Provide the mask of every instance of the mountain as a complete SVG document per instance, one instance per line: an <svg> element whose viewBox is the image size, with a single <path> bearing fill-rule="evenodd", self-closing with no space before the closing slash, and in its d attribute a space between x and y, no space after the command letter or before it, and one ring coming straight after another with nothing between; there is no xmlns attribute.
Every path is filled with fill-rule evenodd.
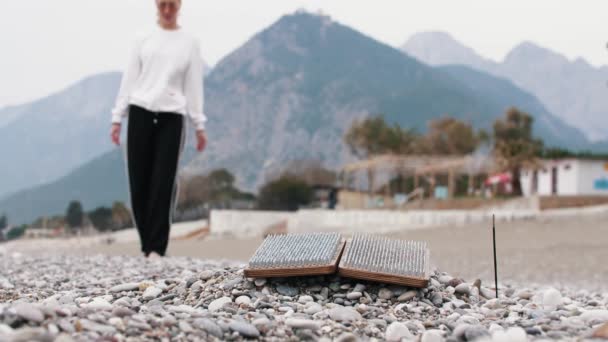
<svg viewBox="0 0 608 342"><path fill-rule="evenodd" d="M569 124L580 129L592 140L608 140L608 115L608 100L606 84L608 80L608 67L595 68L581 58L571 61L559 54L530 42L524 42L513 48L501 63L486 59L445 33L437 32L426 32L413 35L402 47L403 51L421 61L434 66L457 64L467 65L478 70L509 79L518 86L534 95L544 104L548 111L554 114Z"/></svg>
<svg viewBox="0 0 608 342"><path fill-rule="evenodd" d="M0 200L0 212L6 212L11 223L29 223L43 215L55 215L65 213L69 202L73 200L79 200L86 211L102 206L110 207L114 201L123 201L129 206L127 170L124 161L124 153L122 149L114 148L79 167L57 180L46 184L36 186L20 191ZM180 162L180 169L191 161L196 153L193 146L188 145L185 149Z"/></svg>
<svg viewBox="0 0 608 342"><path fill-rule="evenodd" d="M52 215L65 213L69 202L73 200L80 200L85 210L89 210L99 205L112 203L116 200L124 201L128 200L127 180L122 160L123 157L120 150L115 150L107 152L61 178L53 182L17 192L1 200L0 205L2 211L8 213L8 217L11 223L28 223L42 215Z"/></svg>
<svg viewBox="0 0 608 342"><path fill-rule="evenodd" d="M5 161L0 169L0 198L20 189L50 182L64 175L71 170L111 149L109 134L109 110L119 82L119 73L109 73L88 77L61 91L36 101L22 105L4 108L0 113L4 118L13 117L0 127L0 154Z"/></svg>
<svg viewBox="0 0 608 342"><path fill-rule="evenodd" d="M560 135L568 138L567 146L571 148L580 149L590 148L587 140L581 132L565 123L550 113L536 97L516 86L511 81L488 74L463 65L448 65L437 68L446 72L455 78L461 81L468 86L477 94L489 101L494 102L496 106L503 108L515 105L520 109L528 113L532 113L535 119L534 126L534 131L537 136L545 137L545 143L550 146L554 144L560 145L563 141L553 138Z"/></svg>

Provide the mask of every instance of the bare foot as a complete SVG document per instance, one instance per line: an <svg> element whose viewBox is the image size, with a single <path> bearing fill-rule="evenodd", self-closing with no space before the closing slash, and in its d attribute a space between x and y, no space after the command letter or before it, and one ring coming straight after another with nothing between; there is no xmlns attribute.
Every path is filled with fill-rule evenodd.
<svg viewBox="0 0 608 342"><path fill-rule="evenodd" d="M149 259L161 259L162 257L161 255L156 252L153 251L149 253L148 258Z"/></svg>

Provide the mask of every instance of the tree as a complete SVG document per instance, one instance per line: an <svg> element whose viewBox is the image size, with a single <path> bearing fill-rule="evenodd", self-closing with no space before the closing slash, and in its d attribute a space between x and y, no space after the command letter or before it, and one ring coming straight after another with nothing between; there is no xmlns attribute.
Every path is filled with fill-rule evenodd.
<svg viewBox="0 0 608 342"><path fill-rule="evenodd" d="M98 230L103 231L111 230L113 226L112 213L112 209L105 207L98 207L87 214L92 223Z"/></svg>
<svg viewBox="0 0 608 342"><path fill-rule="evenodd" d="M361 121L355 120L345 135L344 140L353 155L360 159L364 159L376 155L387 153L409 153L417 136L414 131L408 130L403 130L397 123L390 127L380 115L375 117L367 118Z"/></svg>
<svg viewBox="0 0 608 342"><path fill-rule="evenodd" d="M284 173L281 177L266 184L261 188L258 199L258 208L265 210L280 210L295 211L302 205L308 205L313 199L313 190L305 181L298 177L288 173Z"/></svg>
<svg viewBox="0 0 608 342"><path fill-rule="evenodd" d="M6 214L2 214L4 215L0 216L0 232L8 226L8 220Z"/></svg>
<svg viewBox="0 0 608 342"><path fill-rule="evenodd" d="M235 178L228 170L224 169L213 170L208 176L208 179L212 189L216 191L220 191L230 189L232 189L234 184Z"/></svg>
<svg viewBox="0 0 608 342"><path fill-rule="evenodd" d="M22 236L25 232L27 228L27 225L22 225L13 228L7 233L6 238L9 240L16 239Z"/></svg>
<svg viewBox="0 0 608 342"><path fill-rule="evenodd" d="M419 153L443 155L462 155L472 153L476 148L480 140L480 136L484 133L476 134L472 126L466 123L450 117L431 121L426 135L420 139L420 143L418 147Z"/></svg>
<svg viewBox="0 0 608 342"><path fill-rule="evenodd" d="M542 141L534 138L532 133L533 123L533 118L528 114L513 107L508 109L503 118L497 120L494 124L494 151L497 164L504 170L510 171L512 176L512 187L515 195L522 195L522 190L520 180L521 167L531 166L536 165L537 160L536 157L541 153L543 145Z"/></svg>
<svg viewBox="0 0 608 342"><path fill-rule="evenodd" d="M71 228L78 228L82 226L83 220L84 215L81 203L76 200L69 202L66 214L66 220L68 224Z"/></svg>
<svg viewBox="0 0 608 342"><path fill-rule="evenodd" d="M345 135L344 140L352 153L360 159L369 158L373 156L387 153L402 154L406 154L414 152L415 143L419 137L413 130L404 130L397 123L390 127L380 115L375 117L367 118L362 121L355 120ZM374 184L374 171L369 168L367 174L370 192L373 192Z"/></svg>
<svg viewBox="0 0 608 342"><path fill-rule="evenodd" d="M286 172L305 181L309 186L320 185L334 186L337 179L337 173L324 167L321 161L317 160L297 159L289 162L285 168L284 174Z"/></svg>
<svg viewBox="0 0 608 342"><path fill-rule="evenodd" d="M113 224L115 228L120 229L133 226L134 224L132 221L131 215L129 209L121 202L117 201L113 203L111 211L112 213L111 215Z"/></svg>

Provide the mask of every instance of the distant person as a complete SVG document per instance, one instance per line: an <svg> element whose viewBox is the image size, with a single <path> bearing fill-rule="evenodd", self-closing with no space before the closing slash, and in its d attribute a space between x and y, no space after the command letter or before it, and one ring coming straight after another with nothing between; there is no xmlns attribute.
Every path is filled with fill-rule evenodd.
<svg viewBox="0 0 608 342"><path fill-rule="evenodd" d="M338 191L336 188L332 187L329 192L328 201L328 208L333 210L336 206L338 201L337 195Z"/></svg>
<svg viewBox="0 0 608 342"><path fill-rule="evenodd" d="M181 6L181 0L155 0L158 13L157 24L148 32L137 36L132 47L129 62L123 74L115 105L111 117L111 138L115 145L119 144L122 117L128 117L127 135L124 152L129 184L129 192L133 219L140 237L142 251L145 257L158 258L165 255L169 240L170 227L179 187L176 183L179 163L187 133L185 115L189 117L196 130L197 150L203 151L206 144L205 125L206 117L203 111L203 63L198 39L177 24L177 20Z"/></svg>

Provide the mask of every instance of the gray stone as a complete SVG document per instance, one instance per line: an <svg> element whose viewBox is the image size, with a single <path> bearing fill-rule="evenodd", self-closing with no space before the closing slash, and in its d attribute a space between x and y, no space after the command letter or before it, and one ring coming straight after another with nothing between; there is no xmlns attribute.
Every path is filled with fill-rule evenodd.
<svg viewBox="0 0 608 342"><path fill-rule="evenodd" d="M18 316L26 320L37 323L40 323L44 321L44 316L41 310L37 307L32 304L28 303L17 303L13 308Z"/></svg>
<svg viewBox="0 0 608 342"><path fill-rule="evenodd" d="M305 313L309 315L311 315L315 314L319 312L323 309L321 305L317 303L312 303L308 305L307 306L304 310Z"/></svg>
<svg viewBox="0 0 608 342"><path fill-rule="evenodd" d="M422 335L420 342L442 342L445 340L441 331L439 330L426 330Z"/></svg>
<svg viewBox="0 0 608 342"><path fill-rule="evenodd" d="M134 291L139 289L139 283L125 283L123 284L117 285L109 289L109 292L113 293L127 291Z"/></svg>
<svg viewBox="0 0 608 342"><path fill-rule="evenodd" d="M466 283L461 283L455 287L455 292L459 294L466 295L468 295L470 292L470 286Z"/></svg>
<svg viewBox="0 0 608 342"><path fill-rule="evenodd" d="M290 296L295 296L299 293L299 289L298 288L287 285L279 284L276 288L277 292L283 295Z"/></svg>
<svg viewBox="0 0 608 342"><path fill-rule="evenodd" d="M393 292L390 290L386 288L381 288L378 293L378 296L379 298L387 300L392 298L393 296Z"/></svg>
<svg viewBox="0 0 608 342"><path fill-rule="evenodd" d="M267 282L266 278L259 278L254 280L254 284L259 287L260 287L264 286Z"/></svg>
<svg viewBox="0 0 608 342"><path fill-rule="evenodd" d="M251 304L251 298L247 296L243 295L236 298L235 303L239 305L243 305L250 306Z"/></svg>
<svg viewBox="0 0 608 342"><path fill-rule="evenodd" d="M349 322L361 320L362 318L361 314L354 309L355 308L349 307L338 306L329 310L329 315L331 319L336 321L343 322Z"/></svg>
<svg viewBox="0 0 608 342"><path fill-rule="evenodd" d="M245 337L256 338L260 336L260 333L256 327L251 324L248 323L235 320L232 320L229 324L229 328L234 331Z"/></svg>
<svg viewBox="0 0 608 342"><path fill-rule="evenodd" d="M85 319L83 319L78 321L81 327L86 330L98 332L104 334L109 334L117 332L115 327L101 324Z"/></svg>
<svg viewBox="0 0 608 342"><path fill-rule="evenodd" d="M53 342L53 336L49 333L43 328L39 327L23 327L25 328L16 329L10 336L10 342L28 342L32 341L41 342Z"/></svg>
<svg viewBox="0 0 608 342"><path fill-rule="evenodd" d="M182 321L179 321L178 326L181 332L190 333L194 331L194 330L190 324L186 321Z"/></svg>
<svg viewBox="0 0 608 342"><path fill-rule="evenodd" d="M335 342L357 342L361 339L352 333L348 332L344 332L335 339Z"/></svg>
<svg viewBox="0 0 608 342"><path fill-rule="evenodd" d="M313 297L308 295L304 295L299 297L298 302L299 303L303 304L314 301Z"/></svg>
<svg viewBox="0 0 608 342"><path fill-rule="evenodd" d="M490 337L490 335L486 328L480 325L472 325L465 329L464 334L466 341L472 341L483 338Z"/></svg>
<svg viewBox="0 0 608 342"><path fill-rule="evenodd" d="M407 326L405 324L398 322L392 322L387 328L385 334L385 339L390 342L391 341L400 341L404 338L410 340L414 338Z"/></svg>
<svg viewBox="0 0 608 342"><path fill-rule="evenodd" d="M221 328L215 323L211 320L207 318L198 318L200 319L195 319L192 324L196 327L205 331L209 334L218 338L222 338L223 336L223 332Z"/></svg>
<svg viewBox="0 0 608 342"><path fill-rule="evenodd" d="M198 277L202 280L206 280L204 281L211 279L214 275L214 271L210 270L205 270L201 272L200 272Z"/></svg>
<svg viewBox="0 0 608 342"><path fill-rule="evenodd" d="M320 323L312 320L306 319L291 318L286 320L285 323L288 326L299 329L305 329L318 330L320 327Z"/></svg>
<svg viewBox="0 0 608 342"><path fill-rule="evenodd" d="M354 286L353 292L361 292L365 291L366 287L365 285L361 284L356 284L355 288Z"/></svg>
<svg viewBox="0 0 608 342"><path fill-rule="evenodd" d="M128 308L120 306L116 306L112 311L112 315L114 316L121 317L131 316L135 314L136 314L136 312Z"/></svg>
<svg viewBox="0 0 608 342"><path fill-rule="evenodd" d="M346 297L350 300L356 300L363 296L361 292L349 292Z"/></svg>
<svg viewBox="0 0 608 342"><path fill-rule="evenodd" d="M411 290L402 294L398 297L398 301L401 302L406 302L411 300L417 296L418 292L419 291Z"/></svg>
<svg viewBox="0 0 608 342"><path fill-rule="evenodd" d="M439 307L441 306L443 302L443 298L440 293L436 292L434 292L431 298L431 302L436 306Z"/></svg>
<svg viewBox="0 0 608 342"><path fill-rule="evenodd" d="M208 309L211 312L215 312L220 310L226 304L232 302L232 299L229 297L222 297L213 301L209 304Z"/></svg>

